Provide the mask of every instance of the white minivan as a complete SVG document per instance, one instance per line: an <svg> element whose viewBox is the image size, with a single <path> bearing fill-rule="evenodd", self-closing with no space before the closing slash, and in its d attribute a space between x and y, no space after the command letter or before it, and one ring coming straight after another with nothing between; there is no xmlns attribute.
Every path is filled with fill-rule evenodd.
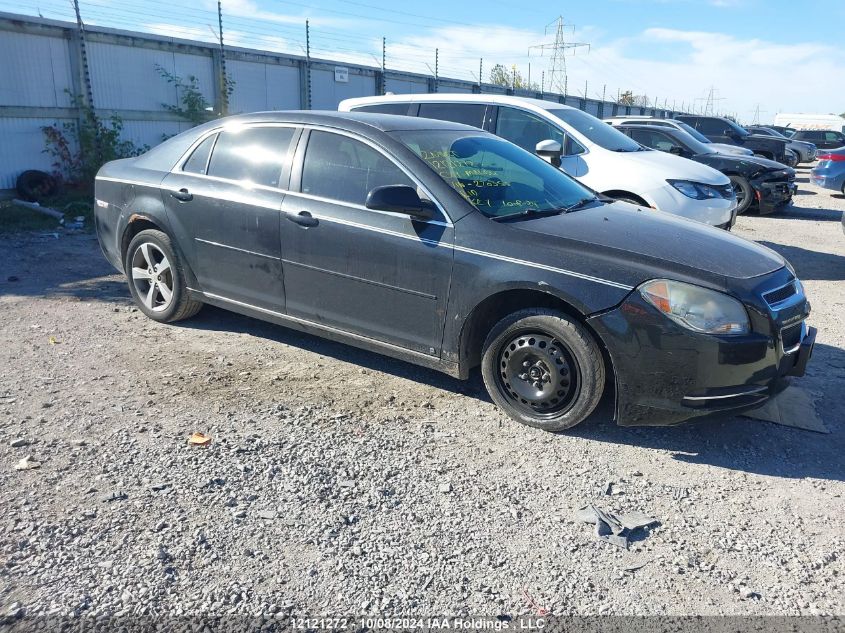
<svg viewBox="0 0 845 633"><path fill-rule="evenodd" d="M735 220L736 198L728 177L710 167L667 153L646 149L608 124L585 112L555 102L501 95L436 93L426 94L392 95L346 99L339 104L339 111L373 112L414 116L464 123L487 130L531 152L537 151L539 142L555 141L545 147L561 147L560 165L564 171L592 189L609 197L656 209L729 230Z"/></svg>

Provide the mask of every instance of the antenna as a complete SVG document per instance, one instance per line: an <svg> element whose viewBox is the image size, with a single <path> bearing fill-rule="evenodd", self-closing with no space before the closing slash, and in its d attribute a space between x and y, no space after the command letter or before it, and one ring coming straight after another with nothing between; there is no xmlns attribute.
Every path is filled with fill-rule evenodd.
<svg viewBox="0 0 845 633"><path fill-rule="evenodd" d="M549 71L549 85L550 91L556 91L565 95L568 85L566 62L566 52L581 47L587 47L589 52L590 44L586 43L580 43L566 42L564 32L565 22L561 15L556 20L546 26L545 33L549 34L551 28L554 27L555 35L554 43L536 45L529 47L529 57L532 48L539 50L542 56L547 50L552 52Z"/></svg>

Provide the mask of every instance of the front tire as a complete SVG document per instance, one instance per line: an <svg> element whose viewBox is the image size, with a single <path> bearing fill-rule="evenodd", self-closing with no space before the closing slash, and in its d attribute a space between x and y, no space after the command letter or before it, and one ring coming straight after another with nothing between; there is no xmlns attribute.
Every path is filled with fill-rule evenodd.
<svg viewBox="0 0 845 633"><path fill-rule="evenodd" d="M195 315L201 308L203 303L190 298L184 269L181 260L168 235L160 230L148 229L140 232L132 239L124 256L124 266L131 294L138 307L145 315L154 320L167 323L189 318Z"/></svg>
<svg viewBox="0 0 845 633"><path fill-rule="evenodd" d="M485 385L493 401L515 421L551 432L559 432L574 427L590 415L601 400L605 382L605 369L603 357L596 341L584 326L565 314L547 309L528 309L511 314L493 327L484 344L481 368Z"/></svg>
<svg viewBox="0 0 845 633"><path fill-rule="evenodd" d="M729 178L733 189L737 197L737 215L743 214L749 210L754 200L754 191L748 179L732 174Z"/></svg>

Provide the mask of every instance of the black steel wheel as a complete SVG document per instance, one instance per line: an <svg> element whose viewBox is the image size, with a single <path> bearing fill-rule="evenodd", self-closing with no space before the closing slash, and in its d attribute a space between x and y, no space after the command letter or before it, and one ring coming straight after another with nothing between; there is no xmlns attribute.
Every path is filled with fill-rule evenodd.
<svg viewBox="0 0 845 633"><path fill-rule="evenodd" d="M737 215L743 214L748 211L755 199L754 191L748 179L735 175L730 175L729 178L733 189L737 198Z"/></svg>
<svg viewBox="0 0 845 633"><path fill-rule="evenodd" d="M491 398L510 416L521 423L551 431L560 431L573 427L587 417L594 410L602 395L605 376L604 362L597 343L584 326L562 313L541 309L529 309L509 315L493 328L485 343L482 361L482 375Z"/></svg>

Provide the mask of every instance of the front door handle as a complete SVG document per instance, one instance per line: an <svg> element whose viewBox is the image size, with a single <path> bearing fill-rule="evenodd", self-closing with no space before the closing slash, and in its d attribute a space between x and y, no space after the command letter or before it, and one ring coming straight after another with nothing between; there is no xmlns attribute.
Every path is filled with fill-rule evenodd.
<svg viewBox="0 0 845 633"><path fill-rule="evenodd" d="M303 210L297 213L289 212L286 213L287 219L303 227L312 227L318 225L319 221L308 212Z"/></svg>
<svg viewBox="0 0 845 633"><path fill-rule="evenodd" d="M175 191L171 191L171 196L180 201L185 202L189 201L193 199L193 194L190 193L188 189L184 188Z"/></svg>

